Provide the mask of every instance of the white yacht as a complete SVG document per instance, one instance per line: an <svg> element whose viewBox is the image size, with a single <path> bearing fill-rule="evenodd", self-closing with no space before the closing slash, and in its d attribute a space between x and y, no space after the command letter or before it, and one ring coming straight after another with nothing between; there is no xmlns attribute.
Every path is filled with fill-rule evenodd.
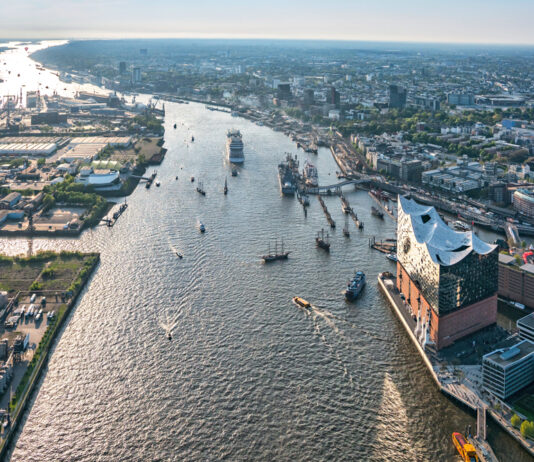
<svg viewBox="0 0 534 462"><path fill-rule="evenodd" d="M242 136L239 130L229 130L227 133L226 151L227 151L228 160L233 163L240 163L244 162L244 157Z"/></svg>

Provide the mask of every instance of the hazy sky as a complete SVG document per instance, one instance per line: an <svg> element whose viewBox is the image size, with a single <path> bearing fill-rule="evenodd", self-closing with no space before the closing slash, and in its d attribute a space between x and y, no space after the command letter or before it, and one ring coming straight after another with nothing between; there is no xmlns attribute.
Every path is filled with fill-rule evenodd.
<svg viewBox="0 0 534 462"><path fill-rule="evenodd" d="M31 0L0 0L0 38L56 38L209 37L308 38L354 40L497 43L513 43L534 44L534 0L268 0Z"/></svg>

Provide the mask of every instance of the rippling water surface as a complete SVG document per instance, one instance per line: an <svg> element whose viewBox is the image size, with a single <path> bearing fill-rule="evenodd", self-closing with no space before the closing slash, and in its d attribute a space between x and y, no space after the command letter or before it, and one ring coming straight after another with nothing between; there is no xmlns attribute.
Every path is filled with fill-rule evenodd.
<svg viewBox="0 0 534 462"><path fill-rule="evenodd" d="M128 200L130 206L112 230L102 227L84 233L80 239L34 240L33 250L52 248L101 251L101 262L56 346L12 453L12 461L135 460L335 460L458 461L449 435L474 423L474 419L439 393L409 340L376 287L377 274L395 266L367 245L369 236L394 237L393 221L370 216L371 201L366 192L347 191L347 196L366 226L360 233L350 221L351 239L344 238L341 231L344 222L339 197L324 198L339 228L331 234L332 250L329 256L314 247L314 234L328 224L316 198L312 198L307 218L297 200L280 197L276 167L286 151L296 152L293 144L281 133L194 104L182 105L166 103L166 160L157 170L162 187L138 188ZM247 161L234 179L223 155L226 129L234 127L243 131ZM362 297L354 304L345 303L342 288L355 269L366 271L368 282ZM489 435L504 460L529 460L516 444L492 426ZM265 266L259 259L271 239L282 238L291 254L288 261ZM334 183L336 166L326 148L309 157L318 165L321 184ZM28 240L0 240L0 250L10 254L28 251ZM172 343L168 341L158 323L168 317L179 318ZM308 314L290 303L295 294L310 300L315 308ZM189 177L202 180L208 195L201 197ZM196 227L200 219L208 230L203 236ZM221 193L226 176L230 190L226 197ZM173 248L185 255L183 261L176 258Z"/></svg>

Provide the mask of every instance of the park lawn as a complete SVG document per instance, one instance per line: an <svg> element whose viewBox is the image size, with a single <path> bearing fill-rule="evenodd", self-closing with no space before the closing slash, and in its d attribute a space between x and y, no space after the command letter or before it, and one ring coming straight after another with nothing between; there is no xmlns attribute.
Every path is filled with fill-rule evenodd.
<svg viewBox="0 0 534 462"><path fill-rule="evenodd" d="M523 396L517 400L513 404L513 408L518 412L527 417L530 421L534 421L534 394L530 393Z"/></svg>
<svg viewBox="0 0 534 462"><path fill-rule="evenodd" d="M17 292L20 290L28 290L33 281L38 277L43 267L44 262L17 262L9 263L3 262L0 265L0 289L10 292Z"/></svg>

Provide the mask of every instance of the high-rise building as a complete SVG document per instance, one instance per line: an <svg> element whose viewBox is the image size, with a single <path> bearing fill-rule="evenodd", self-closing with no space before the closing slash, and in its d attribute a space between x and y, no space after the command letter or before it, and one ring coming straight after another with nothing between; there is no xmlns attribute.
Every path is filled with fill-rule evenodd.
<svg viewBox="0 0 534 462"><path fill-rule="evenodd" d="M120 62L119 63L119 72L121 75L126 73L126 62L122 61Z"/></svg>
<svg viewBox="0 0 534 462"><path fill-rule="evenodd" d="M328 98L328 103L333 105L337 108L339 108L340 104L340 95L338 91L332 86L329 93Z"/></svg>
<svg viewBox="0 0 534 462"><path fill-rule="evenodd" d="M132 83L136 83L141 82L141 68L139 67L134 67L132 71Z"/></svg>
<svg viewBox="0 0 534 462"><path fill-rule="evenodd" d="M472 232L457 232L447 226L433 207L419 205L415 201L399 196L398 207L397 254L397 288L403 295L413 314L417 318L419 329L428 333L429 339L439 349L447 346L461 338L496 322L497 316L498 262L498 246L484 243Z"/></svg>
<svg viewBox="0 0 534 462"><path fill-rule="evenodd" d="M389 85L389 108L401 109L405 107L406 103L407 92L405 88L397 85Z"/></svg>
<svg viewBox="0 0 534 462"><path fill-rule="evenodd" d="M291 99L292 94L291 93L290 83L279 83L277 87L277 98L280 100L287 100Z"/></svg>
<svg viewBox="0 0 534 462"><path fill-rule="evenodd" d="M304 99L303 97L304 104L309 106L314 104L314 90L312 89L305 89L304 92Z"/></svg>
<svg viewBox="0 0 534 462"><path fill-rule="evenodd" d="M525 189L518 189L513 193L512 200L514 209L524 215L528 217L534 217L534 191Z"/></svg>

